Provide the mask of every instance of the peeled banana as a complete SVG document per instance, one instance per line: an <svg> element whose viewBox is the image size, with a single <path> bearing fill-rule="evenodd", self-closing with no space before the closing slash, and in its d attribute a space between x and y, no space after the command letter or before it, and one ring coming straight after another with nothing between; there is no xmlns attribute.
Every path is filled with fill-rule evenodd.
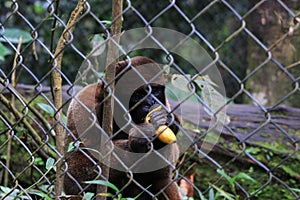
<svg viewBox="0 0 300 200"><path fill-rule="evenodd" d="M168 126L164 125L160 126L159 126L157 130L156 129L155 134L159 135L158 136L158 139L162 142L168 144L170 144L176 141L176 137L174 133Z"/></svg>
<svg viewBox="0 0 300 200"><path fill-rule="evenodd" d="M155 134L158 135L158 139L162 142L168 144L170 144L176 141L176 136L172 130L167 126L165 125L161 125L155 130ZM147 115L145 119L145 120L147 123L151 123L150 120L150 115L153 113L158 111L162 109L162 106L160 106L150 111Z"/></svg>

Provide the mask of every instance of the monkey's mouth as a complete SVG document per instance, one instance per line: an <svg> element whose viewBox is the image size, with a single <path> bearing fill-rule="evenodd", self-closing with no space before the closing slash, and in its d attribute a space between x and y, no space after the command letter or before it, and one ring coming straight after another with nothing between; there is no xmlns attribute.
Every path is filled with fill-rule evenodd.
<svg viewBox="0 0 300 200"><path fill-rule="evenodd" d="M174 143L176 140L176 136L172 130L166 125L165 124L161 124L156 128L155 132L154 132L158 139L162 142L168 144ZM156 114L157 112L161 112L162 108L161 104L160 106L157 107L153 109L147 114L145 119L146 123L154 123L156 122L151 122L152 115Z"/></svg>

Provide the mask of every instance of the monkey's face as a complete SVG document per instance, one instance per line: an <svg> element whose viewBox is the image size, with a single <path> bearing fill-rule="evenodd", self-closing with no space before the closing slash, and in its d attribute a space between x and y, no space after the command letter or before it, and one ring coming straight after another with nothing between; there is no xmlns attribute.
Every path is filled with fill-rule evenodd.
<svg viewBox="0 0 300 200"><path fill-rule="evenodd" d="M130 99L129 105L130 109L130 114L134 123L135 123L136 127L132 128L130 132L129 137L130 144L132 151L137 152L146 152L152 149L159 149L165 146L166 142L162 141L160 137L156 134L159 126L164 125L169 127L168 131L175 135L178 131L178 127L174 124L175 121L180 122L173 114L169 114L164 108L166 107L165 87L161 85L155 84L151 84L151 85L138 88L132 95ZM158 105L159 106L164 107L154 112L151 116L151 122L147 122L146 117L150 113L157 109Z"/></svg>
<svg viewBox="0 0 300 200"><path fill-rule="evenodd" d="M139 124L141 124L145 122L145 118L147 114L151 111L151 107L155 104L162 105L166 105L165 91L165 87L161 85L156 84L152 84L150 85L141 87L134 91L134 92L131 97L129 102L130 114L134 123Z"/></svg>

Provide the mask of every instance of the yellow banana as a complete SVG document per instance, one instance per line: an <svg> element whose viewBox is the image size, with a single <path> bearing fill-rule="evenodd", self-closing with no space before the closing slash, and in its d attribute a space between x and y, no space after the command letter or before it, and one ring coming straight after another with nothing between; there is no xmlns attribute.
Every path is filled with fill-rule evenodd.
<svg viewBox="0 0 300 200"><path fill-rule="evenodd" d="M176 141L176 136L172 130L167 126L165 125L161 125L156 129L155 134L158 135L158 139L162 142L168 144L172 143ZM145 119L146 122L149 123L150 123L150 115L153 113L162 109L162 106L160 106L150 111L147 115Z"/></svg>
<svg viewBox="0 0 300 200"><path fill-rule="evenodd" d="M159 126L157 130L156 129L155 134L159 135L158 136L158 139L162 142L168 144L170 144L176 141L176 137L174 133L168 126L164 125L160 126Z"/></svg>

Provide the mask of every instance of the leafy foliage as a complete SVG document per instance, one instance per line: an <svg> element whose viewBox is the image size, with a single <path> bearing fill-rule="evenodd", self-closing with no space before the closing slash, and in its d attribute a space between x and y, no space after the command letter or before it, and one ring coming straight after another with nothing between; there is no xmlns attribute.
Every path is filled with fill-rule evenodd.
<svg viewBox="0 0 300 200"><path fill-rule="evenodd" d="M12 54L12 50L3 45L3 41L5 43L9 42L12 43L18 43L21 37L22 39L22 43L26 43L32 40L32 39L31 35L27 32L17 28L6 28L2 36L1 38L0 36L0 62L2 59L3 61L5 56L10 55Z"/></svg>
<svg viewBox="0 0 300 200"><path fill-rule="evenodd" d="M136 197L132 198L128 198L122 197L122 195L119 189L113 184L107 181L101 180L93 180L89 181L84 182L88 184L93 184L102 185L112 189L114 192L115 190L115 194L109 193L101 193L96 195L108 197L113 197L113 200L137 200L142 193L138 194ZM150 187L150 186L146 188L146 189Z"/></svg>

